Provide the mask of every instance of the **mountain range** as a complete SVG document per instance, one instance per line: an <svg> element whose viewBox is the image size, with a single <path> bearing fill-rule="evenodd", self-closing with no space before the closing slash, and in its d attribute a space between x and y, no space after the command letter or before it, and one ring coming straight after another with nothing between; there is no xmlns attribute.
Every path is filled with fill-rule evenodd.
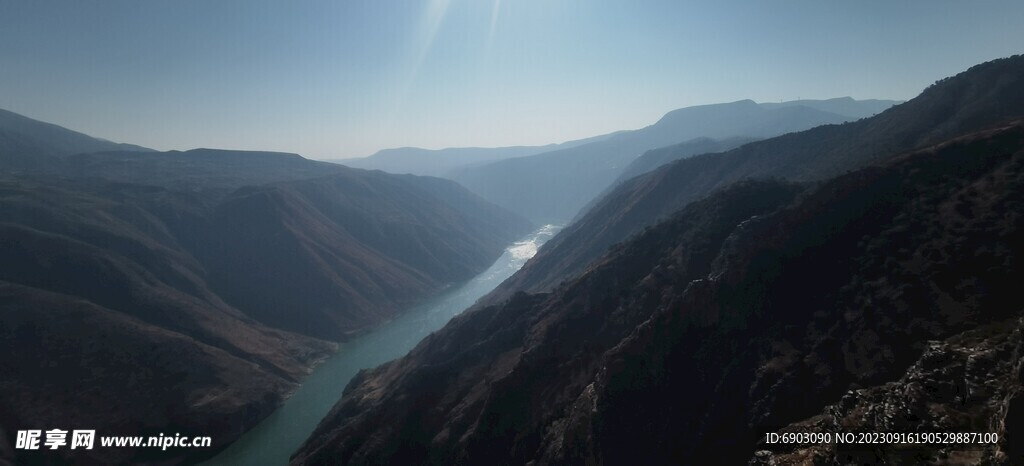
<svg viewBox="0 0 1024 466"><path fill-rule="evenodd" d="M443 177L457 181L485 199L520 215L537 224L565 224L595 197L628 173L634 176L670 160L650 158L631 166L632 161L648 150L691 141L704 141L703 146L694 145L692 155L731 148L740 143L813 127L817 125L855 120L876 114L899 102L886 100L857 100L846 97L824 100L804 100L760 104L747 100L726 104L717 104L683 108L670 112L653 125L636 130L626 130L552 145L491 148L455 148L436 150L413 148L386 149L366 158L331 161L353 167Z"/></svg>
<svg viewBox="0 0 1024 466"><path fill-rule="evenodd" d="M981 64L959 75L938 81L915 98L873 117L841 125L827 125L745 145L719 155L708 155L686 158L625 182L593 203L589 210L545 245L523 269L493 293L493 303L517 290L536 291L548 289L563 280L577 274L614 244L669 215L691 202L705 196L714 189L747 178L781 178L799 181L819 181L871 163L882 161L894 154L933 144L966 132L977 131L1021 117L1024 104L1023 84L1024 60L1014 58ZM674 150L691 151L682 146Z"/></svg>
<svg viewBox="0 0 1024 466"><path fill-rule="evenodd" d="M487 200L525 217L538 224L565 224L578 214L582 208L620 177L634 159L649 150L680 143L699 138L722 140L737 138L764 138L827 124L855 120L875 113L896 103L891 101L857 101L845 98L822 101L797 101L778 104L759 104L750 100L683 108L668 113L657 122L644 128L616 133L598 141L530 156L513 158L453 171L450 177ZM830 110L842 110L849 113L839 114Z"/></svg>
<svg viewBox="0 0 1024 466"><path fill-rule="evenodd" d="M123 448L76 453L75 462L193 461L231 442L274 410L314 366L336 350L336 343L385 322L401 311L487 269L507 245L532 229L530 223L486 202L449 180L365 171L306 159L294 154L213 150L159 152L105 142L27 119L8 117L0 127L0 147L10 149L0 161L0 352L0 428L4 438L15 430L89 425L104 435L146 435L167 432L212 436L214 450L168 451ZM27 450L10 451L0 444L0 456L17 464L56 461L55 457ZM33 145L56 134L63 142Z"/></svg>
<svg viewBox="0 0 1024 466"><path fill-rule="evenodd" d="M622 183L549 243L503 287L423 341L405 357L359 374L304 446L293 457L293 464L736 464L832 464L895 463L1020 464L1024 459L1021 448L1024 342L1016 293L1024 240L1024 55L985 63L934 84L916 98L873 117L753 142L724 153L688 157ZM764 434L770 433L981 432L997 434L998 441L974 445L906 445L768 444Z"/></svg>
<svg viewBox="0 0 1024 466"><path fill-rule="evenodd" d="M13 170L44 167L55 161L57 157L86 152L115 151L119 150L150 151L149 149L129 144L116 143L96 138L55 125L32 119L0 108L0 166L7 170Z"/></svg>
<svg viewBox="0 0 1024 466"><path fill-rule="evenodd" d="M576 146L605 139L615 134L611 134L541 146L521 146L490 148L467 147L463 148L449 148L433 150L413 147L407 147L381 150L368 157L345 159L326 160L354 168L375 169L397 174L410 174L450 178L453 170L485 164L503 159L527 156Z"/></svg>
<svg viewBox="0 0 1024 466"><path fill-rule="evenodd" d="M967 463L1024 463L1018 432L1024 431L1024 316L1016 301L1024 227L1024 55L988 62L937 82L910 101L803 100L779 103L736 102L676 109L651 126L551 146L384 151L346 166L285 153L201 149L163 152L95 138L8 112L0 112L0 376L0 464L192 463L211 456L273 412L316 366L346 342L486 269L508 245L541 223L569 223L511 278L396 361L360 372L292 460L293 464L551 464L746 463L750 464ZM102 435L152 435L169 432L213 437L214 448L201 450L111 449L84 451L15 450L10 444L14 431L88 425ZM997 441L962 447L923 445L900 447L767 443L765 433L980 432L997 434Z"/></svg>

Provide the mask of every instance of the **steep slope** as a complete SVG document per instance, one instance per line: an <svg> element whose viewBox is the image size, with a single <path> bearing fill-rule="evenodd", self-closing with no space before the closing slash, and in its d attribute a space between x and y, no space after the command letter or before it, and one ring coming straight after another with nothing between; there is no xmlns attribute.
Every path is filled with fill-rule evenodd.
<svg viewBox="0 0 1024 466"><path fill-rule="evenodd" d="M779 434L811 432L847 433L855 438L870 438L877 432L906 433L909 440L883 450L862 444L762 444L748 463L754 465L785 464L805 464L810 461L828 464L865 464L876 463L899 464L1020 464L1024 457L1020 438L1024 423L1024 412L1021 408L1024 397L1024 382L1021 375L1024 359L1024 319L1012 319L958 333L944 340L930 341L921 355L898 380L874 386L849 390L836 402L825 406L820 413L778 429ZM966 441L977 445L953 450L922 447L914 443L924 439L931 442L957 442L955 434L949 438L928 435L965 429L989 438L1000 433L1007 437L1003 443L994 443L986 439Z"/></svg>
<svg viewBox="0 0 1024 466"><path fill-rule="evenodd" d="M102 464L146 461L190 463L218 451L273 411L314 365L337 349L334 341L386 321L400 311L484 270L509 244L530 230L528 222L485 202L450 180L372 172L304 159L294 154L204 150L181 152L103 152L55 156L53 165L0 172L0 367L0 432L87 426L101 435L202 435L214 438L211 449L100 449L74 460ZM66 463L70 450L29 452L0 445L0 460L17 464Z"/></svg>
<svg viewBox="0 0 1024 466"><path fill-rule="evenodd" d="M8 179L0 185L0 301L0 380L0 423L6 431L65 426L93 426L103 434L154 434L171 429L215 438L214 447L224 446L271 411L304 374L335 348L333 344L266 327L220 300L204 283L202 266L179 247L164 221L129 198L152 194L170 210L182 198L163 192L132 193L118 187L120 198ZM96 450L92 461L127 461L145 452L127 449L116 451ZM210 453L202 450L159 452L162 459ZM17 464L29 464L39 457L20 450Z"/></svg>
<svg viewBox="0 0 1024 466"><path fill-rule="evenodd" d="M455 183L440 179L346 169L346 173L315 179L242 189L227 198L212 215L212 238L196 240L198 255L207 266L214 289L227 300L267 324L333 340L384 321L402 309L453 284L465 281L488 266L507 245L532 229L526 221L486 203Z"/></svg>
<svg viewBox="0 0 1024 466"><path fill-rule="evenodd" d="M698 138L724 139L737 137L764 138L825 124L855 119L801 105L767 108L749 100L737 102L684 108L670 112L653 125L633 131L624 131L602 140L572 148L506 160L453 172L452 178L489 201L521 215L536 223L563 223L569 220L584 206L613 182L633 159L646 151Z"/></svg>
<svg viewBox="0 0 1024 466"><path fill-rule="evenodd" d="M608 247L721 186L749 177L776 177L798 181L819 180L886 159L901 152L1011 120L1024 117L1024 55L978 65L954 77L941 80L917 97L871 118L841 125L830 125L748 144L720 155L697 156L675 162L651 173L626 181L600 200L575 222L546 244L528 264L494 293L488 302L499 302L517 290L543 290L578 273L591 261L603 254Z"/></svg>
<svg viewBox="0 0 1024 466"><path fill-rule="evenodd" d="M887 164L846 174L797 195L798 187L778 181L742 182L718 191L611 250L583 274L544 294L516 294L509 302L465 313L401 359L361 374L293 460L293 464L439 464L661 464L736 464L753 457L764 434L817 414L855 388L879 386L909 373L930 343L980 328L994 339L957 339L972 354L998 345L1011 360L1001 365L978 365L975 371L1008 382L988 390L973 385L964 401L941 397L962 380L957 371L937 372L936 400L952 409L961 401L983 417L947 417L943 426L952 431L998 432L1000 441L983 448L1012 465L1019 434L1010 421L1005 394L1018 393L1021 358L1017 320L1024 310L1014 304L1024 240L1024 125L1017 123L895 158ZM975 447L921 446L925 453L973 451ZM851 406L877 399L867 393Z"/></svg>
<svg viewBox="0 0 1024 466"><path fill-rule="evenodd" d="M287 393L297 388L296 377L307 370L315 359L295 357L295 377L285 377L251 362L263 353L285 349L308 351L302 344L263 340L267 345L243 357L171 330L154 326L74 296L62 295L0 281L0 301L2 309L0 379L0 425L13 430L87 427L97 429L97 435L151 435L180 433L189 436L211 436L216 449L236 439L245 429L271 413ZM212 449L158 451L99 447L91 451L35 451L17 450L8 457L15 464L54 463L74 459L75 464L115 464L172 459L195 460L211 453ZM320 347L322 358L328 348Z"/></svg>
<svg viewBox="0 0 1024 466"><path fill-rule="evenodd" d="M753 138L743 137L738 137L721 140L706 138L699 138L673 145L647 151L629 163L612 185L608 191L625 181L656 169L661 166L674 161L692 156L710 153L724 152L757 140ZM602 196L595 200L599 200Z"/></svg>
<svg viewBox="0 0 1024 466"><path fill-rule="evenodd" d="M10 170L44 168L56 163L59 157L78 153L106 151L149 151L150 149L128 144L121 144L95 138L51 124L31 119L15 113L0 109L0 168Z"/></svg>
<svg viewBox="0 0 1024 466"><path fill-rule="evenodd" d="M333 340L384 321L402 308L427 297L486 268L508 244L530 230L528 222L483 201L454 182L433 178L371 172L303 158L294 154L199 149L185 152L115 152L79 154L64 158L63 168L54 175L44 171L18 176L14 180L33 180L38 186L56 186L128 202L139 217L165 215L148 222L201 268L213 292L249 315L278 326ZM76 202L75 194L64 197L54 195L48 208ZM23 219L37 221L37 216L25 215Z"/></svg>

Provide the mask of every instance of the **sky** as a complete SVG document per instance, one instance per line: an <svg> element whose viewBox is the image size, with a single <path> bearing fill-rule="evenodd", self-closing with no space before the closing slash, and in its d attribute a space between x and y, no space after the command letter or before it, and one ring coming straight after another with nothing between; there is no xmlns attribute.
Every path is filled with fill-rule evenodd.
<svg viewBox="0 0 1024 466"><path fill-rule="evenodd" d="M0 108L104 138L164 150L204 147L295 152L318 159L364 156L384 148L540 145L646 126L674 108L747 99L765 102L846 96L906 100L937 80L984 61L1024 52L1024 1L871 0L845 1L798 0L746 1L619 0L89 0L0 0Z"/></svg>

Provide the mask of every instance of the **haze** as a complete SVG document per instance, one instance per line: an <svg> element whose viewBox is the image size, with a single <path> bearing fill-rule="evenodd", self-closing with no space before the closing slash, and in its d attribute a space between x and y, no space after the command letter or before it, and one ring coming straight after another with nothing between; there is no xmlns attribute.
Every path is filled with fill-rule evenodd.
<svg viewBox="0 0 1024 466"><path fill-rule="evenodd" d="M494 146L551 143L649 124L671 108L751 98L762 102L843 96L904 100L912 97L940 76L949 76L979 62L1015 53L1024 39L1024 2L969 2L714 2L570 0L481 0L272 2L267 0L197 1L0 1L0 107L100 137L166 150L206 147L289 151L316 158L360 157L388 147Z"/></svg>

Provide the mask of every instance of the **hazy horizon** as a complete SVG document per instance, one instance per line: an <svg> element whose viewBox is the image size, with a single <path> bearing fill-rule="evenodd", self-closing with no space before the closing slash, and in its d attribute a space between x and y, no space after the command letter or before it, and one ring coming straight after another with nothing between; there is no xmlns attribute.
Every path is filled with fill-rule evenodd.
<svg viewBox="0 0 1024 466"><path fill-rule="evenodd" d="M649 125L674 108L750 99L761 103L849 96L858 99L908 100L933 82L984 61L1019 53L1024 33L1016 23L1024 11L1024 4L1002 1L980 5L956 2L867 2L843 5L793 1L784 4L686 5L668 1L632 3L601 1L428 0L406 9L395 2L305 2L299 6L262 0L217 2L179 1L16 2L0 0L0 50L6 65L0 76L0 108L104 138L166 150L205 147L295 152L314 159L368 156L380 149L411 146L431 149L548 144Z"/></svg>

